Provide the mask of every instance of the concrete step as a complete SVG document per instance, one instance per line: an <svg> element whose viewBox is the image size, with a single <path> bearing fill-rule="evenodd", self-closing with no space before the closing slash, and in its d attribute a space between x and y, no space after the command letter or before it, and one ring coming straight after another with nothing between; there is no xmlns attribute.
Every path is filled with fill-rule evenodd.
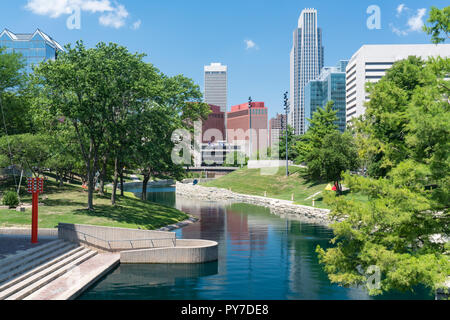
<svg viewBox="0 0 450 320"><path fill-rule="evenodd" d="M0 285L0 297L2 294L2 292L9 288L46 269L61 261L82 250L83 248L82 246L78 246L74 244L68 244L68 246L60 249L56 251L52 256L57 256L54 259L37 267L25 273L11 275L10 280L6 282L2 285Z"/></svg>
<svg viewBox="0 0 450 320"><path fill-rule="evenodd" d="M69 251L75 247L74 244L69 243L64 241L60 241L51 246L46 248L41 251L32 254L27 256L23 256L17 257L11 264L0 269L0 285L2 285L7 281L18 275L25 273L30 270L43 264L57 257L63 253Z"/></svg>
<svg viewBox="0 0 450 320"><path fill-rule="evenodd" d="M9 265L18 259L21 259L27 256L34 254L54 245L61 242L63 240L55 240L50 242L49 242L35 247L30 249L18 252L18 253L4 259L0 259L0 269L2 269L7 266Z"/></svg>
<svg viewBox="0 0 450 320"><path fill-rule="evenodd" d="M50 283L64 274L96 255L98 252L85 248L80 251L71 255L65 259L38 273L11 287L0 294L0 299L13 300L21 300Z"/></svg>
<svg viewBox="0 0 450 320"><path fill-rule="evenodd" d="M30 263L34 261L37 263L50 254L55 251L65 246L69 243L62 240L58 240L56 241L52 241L51 245L47 246L41 246L31 249L34 251L30 252L28 250L13 256L7 258L7 262L2 261L3 266L0 269L0 275L3 275ZM5 280L4 279L0 279L0 283ZM47 260L43 260L44 262Z"/></svg>
<svg viewBox="0 0 450 320"><path fill-rule="evenodd" d="M75 299L87 289L120 264L120 253L100 253L99 254L84 262L78 266L78 268L68 272L32 294L24 298L24 300L70 300Z"/></svg>

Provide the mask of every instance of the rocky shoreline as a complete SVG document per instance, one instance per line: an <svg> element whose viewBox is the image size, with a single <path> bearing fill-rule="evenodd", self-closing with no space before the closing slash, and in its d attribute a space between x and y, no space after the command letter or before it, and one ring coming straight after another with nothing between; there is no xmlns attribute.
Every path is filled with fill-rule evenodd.
<svg viewBox="0 0 450 320"><path fill-rule="evenodd" d="M272 214L282 216L286 216L303 221L303 222L319 224L327 226L331 223L329 216L330 210L311 207L294 204L290 201L270 198L236 193L225 189L213 188L177 182L176 185L176 193L181 196L208 201L229 201L247 203L266 207L270 209Z"/></svg>

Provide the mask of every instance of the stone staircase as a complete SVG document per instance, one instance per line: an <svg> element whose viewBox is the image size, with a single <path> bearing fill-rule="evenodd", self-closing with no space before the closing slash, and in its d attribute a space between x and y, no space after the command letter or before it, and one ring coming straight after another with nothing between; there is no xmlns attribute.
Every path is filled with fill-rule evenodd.
<svg viewBox="0 0 450 320"><path fill-rule="evenodd" d="M73 243L68 242L61 240L56 240L22 252L10 257L0 260L0 300L20 300L25 299L37 291L42 289L72 270L97 255L97 252Z"/></svg>

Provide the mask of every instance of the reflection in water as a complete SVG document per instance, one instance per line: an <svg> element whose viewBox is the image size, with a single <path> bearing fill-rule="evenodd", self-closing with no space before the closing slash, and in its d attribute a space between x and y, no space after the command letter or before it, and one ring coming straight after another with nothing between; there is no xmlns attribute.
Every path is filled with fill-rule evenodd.
<svg viewBox="0 0 450 320"><path fill-rule="evenodd" d="M325 227L282 218L272 214L267 208L246 204L239 204L228 202L207 202L175 196L173 189L160 188L149 194L149 200L174 206L180 210L199 217L201 221L176 231L178 238L215 240L219 243L219 261L213 265L137 265L122 265L83 295L80 299L230 299L255 300L288 299L296 300L305 299L370 299L364 290L356 288L344 288L331 284L318 261L316 250L317 245L327 248L333 235L331 230ZM420 289L416 295L392 293L382 297L390 299L434 299L425 291ZM196 271L199 277L194 277ZM140 190L129 190L135 192Z"/></svg>
<svg viewBox="0 0 450 320"><path fill-rule="evenodd" d="M171 289L174 286L179 286L185 288L187 292L196 292L191 289L196 287L198 280L202 277L214 275L218 273L218 266L217 262L202 264L161 264L147 265L141 264L136 265L130 264L123 264L113 272L107 276L107 281L100 281L91 291L95 294L85 295L82 299L97 299L96 292L101 292L102 299L121 300L133 300L146 299L150 296L157 296L161 299L165 300L172 299L197 299L192 295L187 297L179 291L182 296L174 296Z"/></svg>

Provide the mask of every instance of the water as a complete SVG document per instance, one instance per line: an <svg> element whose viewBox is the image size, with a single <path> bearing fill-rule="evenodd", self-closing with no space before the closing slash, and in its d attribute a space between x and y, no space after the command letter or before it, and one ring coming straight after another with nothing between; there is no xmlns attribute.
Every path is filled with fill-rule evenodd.
<svg viewBox="0 0 450 320"><path fill-rule="evenodd" d="M121 265L82 295L79 299L136 300L194 300L198 299L215 300L303 300L370 299L364 290L356 288L344 288L331 284L318 261L315 251L317 245L327 248L333 235L331 230L325 227L282 218L272 214L267 208L246 204L207 202L175 196L174 190L169 188L153 188L149 190L148 200L176 207L185 212L200 217L201 221L177 231L177 238L213 240L219 242L219 262L195 265ZM415 294L393 293L385 295L382 299L434 299L433 295L428 294L424 289ZM140 189L127 190L139 195Z"/></svg>

